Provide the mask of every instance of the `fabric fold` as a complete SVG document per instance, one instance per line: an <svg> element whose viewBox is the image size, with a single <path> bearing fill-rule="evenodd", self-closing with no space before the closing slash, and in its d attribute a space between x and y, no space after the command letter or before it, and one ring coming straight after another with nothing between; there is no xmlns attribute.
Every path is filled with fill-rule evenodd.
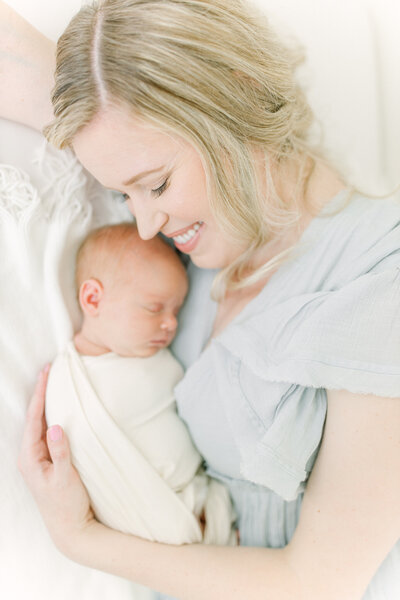
<svg viewBox="0 0 400 600"><path fill-rule="evenodd" d="M182 368L166 349L146 359L121 357L111 353L98 357L81 357L70 342L64 352L57 357L50 372L46 403L46 416L49 424L59 423L64 428L69 439L73 461L89 493L94 510L100 521L113 528L154 541L172 544L203 542L222 544L231 542L231 528L233 517L228 494L221 484L212 482L200 469L201 458L191 442L185 426L177 416L172 389L182 375ZM199 524L199 517L204 508L206 519L206 530L204 538ZM96 369L102 371L102 379L96 380Z"/></svg>
<svg viewBox="0 0 400 600"><path fill-rule="evenodd" d="M303 490L318 452L324 428L329 390L342 389L355 393L398 398L400 392L400 201L396 196L377 201L343 189L308 226L292 255L271 277L264 288L216 338L212 339L197 361L190 367L176 391L180 413L189 425L197 445L209 463L211 472L226 474L233 480L245 480L272 491L288 501L294 500ZM203 329L198 336L191 334L197 344L211 332L203 313L213 309L210 301L197 318ZM184 332L175 345L177 350L189 344L188 334ZM204 281L206 276L193 270L193 278ZM189 319L193 304L188 304L184 318ZM217 425L208 425L212 414ZM190 397L190 390L196 390L196 396Z"/></svg>
<svg viewBox="0 0 400 600"><path fill-rule="evenodd" d="M350 392L398 397L400 386L400 321L399 313L400 298L400 267L365 274L338 290L297 296L231 327L219 337L217 342L265 381L294 383L305 387L335 389L346 389Z"/></svg>

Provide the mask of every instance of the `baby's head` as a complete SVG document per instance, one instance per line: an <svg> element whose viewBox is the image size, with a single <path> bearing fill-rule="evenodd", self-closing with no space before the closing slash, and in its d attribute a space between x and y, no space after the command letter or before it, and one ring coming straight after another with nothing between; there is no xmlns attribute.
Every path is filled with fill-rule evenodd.
<svg viewBox="0 0 400 600"><path fill-rule="evenodd" d="M176 252L158 236L148 241L141 240L134 224L125 223L100 228L90 233L78 251L76 267L76 281L80 304L83 314L83 326L75 338L79 352L90 354L100 354L112 351L123 356L149 357L170 344L176 333L177 315L187 293L188 285L185 270Z"/></svg>

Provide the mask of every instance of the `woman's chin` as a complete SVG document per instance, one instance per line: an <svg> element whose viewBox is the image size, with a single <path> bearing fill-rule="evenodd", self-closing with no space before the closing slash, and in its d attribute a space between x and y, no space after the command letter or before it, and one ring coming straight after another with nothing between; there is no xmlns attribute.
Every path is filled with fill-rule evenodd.
<svg viewBox="0 0 400 600"><path fill-rule="evenodd" d="M197 267L207 269L222 269L230 265L233 260L224 259L223 257L219 256L215 256L210 254L205 256L200 255L190 254L190 259Z"/></svg>

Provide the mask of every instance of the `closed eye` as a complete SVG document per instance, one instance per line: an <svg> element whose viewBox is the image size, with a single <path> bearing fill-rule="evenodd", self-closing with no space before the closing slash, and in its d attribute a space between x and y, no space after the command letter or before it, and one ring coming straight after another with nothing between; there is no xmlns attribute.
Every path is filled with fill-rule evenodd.
<svg viewBox="0 0 400 600"><path fill-rule="evenodd" d="M158 197L167 189L169 182L169 178L167 178L163 183L162 185L155 189L152 189L151 192L157 197Z"/></svg>
<svg viewBox="0 0 400 600"><path fill-rule="evenodd" d="M151 313L156 314L160 313L163 309L163 307L161 306L146 306L145 309Z"/></svg>

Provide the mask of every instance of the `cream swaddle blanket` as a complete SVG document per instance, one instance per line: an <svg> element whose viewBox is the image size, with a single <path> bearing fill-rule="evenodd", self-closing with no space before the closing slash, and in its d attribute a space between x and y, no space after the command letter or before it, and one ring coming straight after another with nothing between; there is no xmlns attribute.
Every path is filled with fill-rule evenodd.
<svg viewBox="0 0 400 600"><path fill-rule="evenodd" d="M72 343L55 359L50 372L46 401L46 416L48 425L59 423L68 435L73 461L88 491L97 517L104 523L116 529L155 541L176 544L202 542L223 545L235 543L235 534L232 529L233 513L226 488L201 472L201 457L193 445L184 423L177 415L173 393L173 388L183 375L182 368L166 348L147 358L123 357L110 353L99 356L80 356ZM199 523L199 516L204 510L206 525L203 536Z"/></svg>

